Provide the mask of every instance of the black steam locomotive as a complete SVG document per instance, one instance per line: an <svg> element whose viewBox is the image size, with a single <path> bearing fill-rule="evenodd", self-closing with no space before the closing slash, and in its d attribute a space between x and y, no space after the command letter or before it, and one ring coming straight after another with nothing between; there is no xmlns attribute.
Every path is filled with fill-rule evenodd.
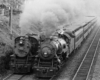
<svg viewBox="0 0 100 80"><path fill-rule="evenodd" d="M11 61L10 59L10 66L11 70L15 73L27 73L33 70L30 69L32 69L32 65L34 64L35 55L37 54L38 46L39 44L37 39L33 37L29 36L20 36L15 39L15 44L14 42L15 45L13 51L13 53L10 57Z"/></svg>
<svg viewBox="0 0 100 80"><path fill-rule="evenodd" d="M41 41L40 46L38 50L38 55L36 59L35 60L35 65L34 63L33 68L36 72L36 76L39 77L50 77L58 71L69 56L69 55L73 53L73 51L79 47L84 40L89 34L95 25L96 21L96 19L92 19L92 20L87 23L87 24L85 23L84 25L77 28L72 27L74 28L73 30L67 27L63 27L63 28L58 30L49 37L49 38L43 40L45 41Z"/></svg>

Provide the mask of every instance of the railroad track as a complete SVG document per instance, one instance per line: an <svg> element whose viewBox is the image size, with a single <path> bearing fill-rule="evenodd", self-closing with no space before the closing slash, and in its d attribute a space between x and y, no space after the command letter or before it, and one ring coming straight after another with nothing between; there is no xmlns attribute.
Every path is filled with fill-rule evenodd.
<svg viewBox="0 0 100 80"><path fill-rule="evenodd" d="M21 75L13 74L9 74L9 75L2 79L3 80L22 80L23 78L24 76L25 78L25 75Z"/></svg>
<svg viewBox="0 0 100 80"><path fill-rule="evenodd" d="M100 44L100 30L99 32L100 29L98 29L98 32L97 30L96 34L93 39L84 57L76 72L73 78L71 79L74 80L88 80L91 69L92 65L93 65L94 59L98 51Z"/></svg>

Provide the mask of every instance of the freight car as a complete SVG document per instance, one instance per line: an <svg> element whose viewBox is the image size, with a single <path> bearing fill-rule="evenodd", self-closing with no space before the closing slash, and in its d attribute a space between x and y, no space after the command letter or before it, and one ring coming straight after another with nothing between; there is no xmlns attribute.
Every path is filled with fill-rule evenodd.
<svg viewBox="0 0 100 80"><path fill-rule="evenodd" d="M15 73L28 73L32 71L31 69L34 62L35 55L37 54L38 46L38 41L35 37L27 36L20 36L16 38L15 39L15 44L14 42L15 45L13 51L13 53L10 57L11 61L10 59L10 69Z"/></svg>
<svg viewBox="0 0 100 80"><path fill-rule="evenodd" d="M59 29L48 38L41 42L40 45L38 52L38 55L36 59L35 58L35 63L33 67L33 68L36 72L36 76L39 77L50 77L58 71L64 63L69 56L71 54L77 49L86 38L94 27L96 23L96 19L92 19L92 20L87 22L83 25L77 28L69 29L72 27L67 27L65 26L60 29Z"/></svg>

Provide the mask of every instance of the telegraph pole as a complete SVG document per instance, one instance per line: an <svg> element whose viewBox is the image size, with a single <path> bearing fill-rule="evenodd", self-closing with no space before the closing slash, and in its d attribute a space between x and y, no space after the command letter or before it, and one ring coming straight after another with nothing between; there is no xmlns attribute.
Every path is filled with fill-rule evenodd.
<svg viewBox="0 0 100 80"><path fill-rule="evenodd" d="M9 23L10 33L10 37L12 40L13 35L12 37L13 33L12 35L12 7L10 5L9 10Z"/></svg>

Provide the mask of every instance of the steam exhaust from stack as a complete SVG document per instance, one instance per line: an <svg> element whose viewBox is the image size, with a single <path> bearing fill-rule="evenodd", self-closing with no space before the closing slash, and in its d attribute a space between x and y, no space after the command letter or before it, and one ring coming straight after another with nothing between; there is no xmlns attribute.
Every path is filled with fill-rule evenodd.
<svg viewBox="0 0 100 80"><path fill-rule="evenodd" d="M21 35L26 35L28 33L45 34L47 36L51 35L55 30L59 28L59 26L66 24L70 25L71 24L79 18L83 18L82 17L87 15L88 14L92 15L96 14L95 12L95 8L99 5L98 3L98 1L100 2L99 0L96 0L97 1L97 3L98 5L95 5L95 7L93 7L94 3L89 0L86 1L82 0L26 0L23 5L22 7L23 11L23 12L20 16L20 20L19 25L21 29ZM96 1L94 0L92 0L94 1Z"/></svg>

